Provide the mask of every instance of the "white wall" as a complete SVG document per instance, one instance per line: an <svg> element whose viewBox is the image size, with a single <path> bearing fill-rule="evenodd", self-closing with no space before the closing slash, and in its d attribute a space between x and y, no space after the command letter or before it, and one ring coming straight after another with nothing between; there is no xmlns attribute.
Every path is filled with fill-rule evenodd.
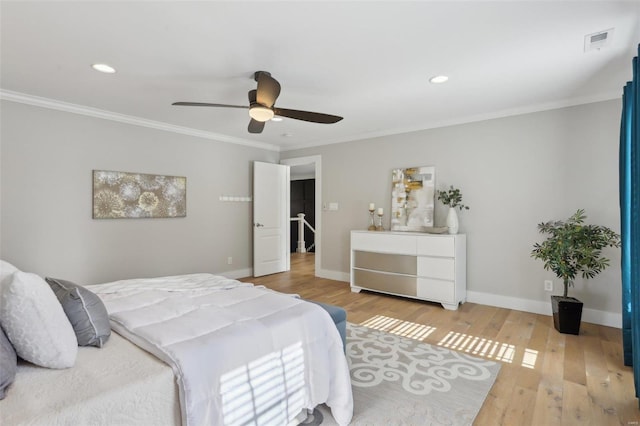
<svg viewBox="0 0 640 426"><path fill-rule="evenodd" d="M618 157L620 101L609 101L580 106L359 141L284 152L282 158L322 155L322 202L339 202L340 211L322 211L323 270L346 277L349 269L349 230L365 229L368 223L367 203L372 202L390 212L391 172L393 168L428 165L436 165L436 184L440 190L452 185L461 189L464 203L472 208L459 214L461 232L468 234L467 270L469 299L487 303L499 301L518 309L547 311L549 293L543 291L543 280L553 279L557 295L562 284L552 273L543 269L542 263L529 257L533 243L541 239L536 227L542 221L567 218L579 208L586 209L589 222L607 226L619 232L618 187ZM621 309L620 249L608 249L605 254L611 259L611 267L595 279L588 281L579 280L569 294L582 300L587 310L586 320L601 322L596 316L607 316L603 323L616 322ZM436 225L443 226L446 214L444 207L437 201ZM389 215L384 218L388 229Z"/></svg>
<svg viewBox="0 0 640 426"><path fill-rule="evenodd" d="M277 152L219 142L16 103L3 101L1 113L1 178L0 247L3 258L24 270L84 283L94 283L126 278L200 272L248 271L252 262L252 204L245 202L220 202L219 195L252 195L252 161L278 162ZM187 176L187 218L92 220L92 169ZM228 256L233 257L233 265L226 265Z"/></svg>

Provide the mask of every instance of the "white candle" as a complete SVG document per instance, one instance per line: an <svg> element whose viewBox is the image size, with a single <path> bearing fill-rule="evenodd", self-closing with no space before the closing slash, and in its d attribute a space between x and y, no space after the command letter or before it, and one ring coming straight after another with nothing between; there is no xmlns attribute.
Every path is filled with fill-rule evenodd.
<svg viewBox="0 0 640 426"><path fill-rule="evenodd" d="M369 209L370 211L374 211L375 209L375 204L373 203L369 203Z"/></svg>
<svg viewBox="0 0 640 426"><path fill-rule="evenodd" d="M380 216L384 215L383 214L383 208L378 208L377 214Z"/></svg>

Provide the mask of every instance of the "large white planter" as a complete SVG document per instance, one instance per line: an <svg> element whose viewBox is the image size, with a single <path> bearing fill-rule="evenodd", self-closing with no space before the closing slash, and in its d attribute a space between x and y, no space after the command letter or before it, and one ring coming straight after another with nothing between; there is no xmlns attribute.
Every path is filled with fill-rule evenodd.
<svg viewBox="0 0 640 426"><path fill-rule="evenodd" d="M448 228L448 233L451 234L456 234L458 233L459 225L457 213L455 208L451 207L450 207L448 211L447 217L446 220L446 224Z"/></svg>

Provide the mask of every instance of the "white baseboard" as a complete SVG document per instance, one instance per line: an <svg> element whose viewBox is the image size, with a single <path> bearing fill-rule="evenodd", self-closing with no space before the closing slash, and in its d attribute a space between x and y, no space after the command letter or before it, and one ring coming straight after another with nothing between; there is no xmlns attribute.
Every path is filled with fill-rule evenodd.
<svg viewBox="0 0 640 426"><path fill-rule="evenodd" d="M612 312L583 308L583 312L582 321L607 326L622 329L622 314Z"/></svg>
<svg viewBox="0 0 640 426"><path fill-rule="evenodd" d="M244 268L246 269L241 269L237 270L220 272L215 274L220 275L229 278L236 279L248 277L252 277L253 275L253 269L251 268Z"/></svg>
<svg viewBox="0 0 640 426"><path fill-rule="evenodd" d="M338 281L342 281L348 283L350 282L350 274L345 272L329 270L325 269L320 269L315 271L317 277L329 279Z"/></svg>
<svg viewBox="0 0 640 426"><path fill-rule="evenodd" d="M467 291L467 301L480 304L516 310L551 316L552 315L550 299L548 302L541 301L517 298L473 291ZM622 324L622 317L621 313L617 313L584 308L582 315L582 321L617 328L621 328Z"/></svg>
<svg viewBox="0 0 640 426"><path fill-rule="evenodd" d="M547 302L525 299L517 298L467 290L467 301L469 302L498 307L528 312L545 315L551 315L551 301Z"/></svg>
<svg viewBox="0 0 640 426"><path fill-rule="evenodd" d="M324 269L316 270L316 275L317 277L329 279L338 281L342 281L348 283L350 282L350 277L349 273ZM214 272L214 274L219 275L230 278L236 279L240 278L253 277L253 268L248 268L231 271Z"/></svg>
<svg viewBox="0 0 640 426"><path fill-rule="evenodd" d="M342 281L348 283L350 282L350 277L349 273L344 273L344 272L328 270L324 269L316 270L316 275L317 277L329 279L338 281ZM219 272L215 274L235 279L249 277L253 277L253 268L247 268L243 269L230 271Z"/></svg>

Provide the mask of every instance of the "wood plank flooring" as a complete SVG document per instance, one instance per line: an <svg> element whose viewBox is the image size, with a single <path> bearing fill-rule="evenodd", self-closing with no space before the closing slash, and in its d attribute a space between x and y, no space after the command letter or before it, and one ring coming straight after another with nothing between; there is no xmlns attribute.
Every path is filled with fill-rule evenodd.
<svg viewBox="0 0 640 426"><path fill-rule="evenodd" d="M495 383L475 421L474 425L531 425L535 426L568 425L640 425L640 412L634 389L632 368L623 366L621 330L583 322L580 336L560 334L553 327L551 317L465 302L457 311L447 311L438 304L368 292L352 293L347 283L314 277L314 254L292 254L290 272L255 278L251 277L241 280L260 284L278 291L298 294L304 298L342 306L347 310L347 320L353 323L362 323L379 315L379 321L396 324L406 333L420 334L424 342L445 347L501 362L502 368Z"/></svg>

